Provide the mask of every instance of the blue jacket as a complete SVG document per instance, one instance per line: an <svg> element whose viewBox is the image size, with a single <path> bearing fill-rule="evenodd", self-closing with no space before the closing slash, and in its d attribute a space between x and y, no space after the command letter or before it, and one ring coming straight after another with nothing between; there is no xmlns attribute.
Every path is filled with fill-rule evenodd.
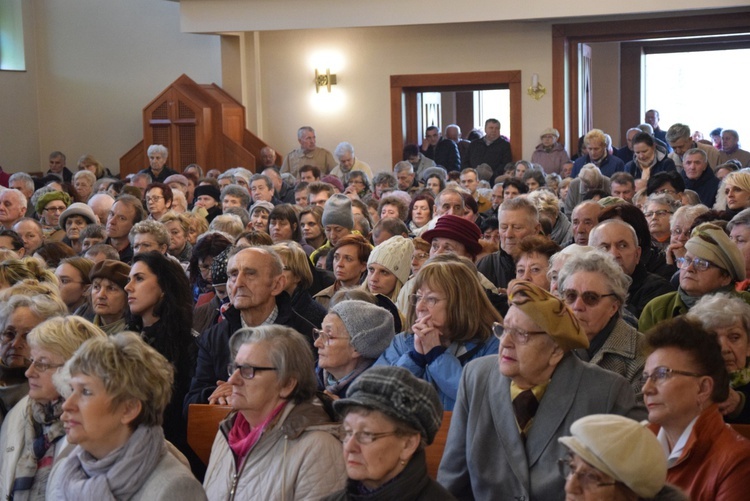
<svg viewBox="0 0 750 501"><path fill-rule="evenodd" d="M463 343L469 356L463 356L457 357L453 355L461 343L453 343L445 351L423 367L415 361L409 353L414 351L414 334L402 333L396 336L386 350L376 362L374 366L381 365L399 366L407 369L416 376L429 382L435 386L445 410L452 411L455 404L463 367L467 363L475 358L498 353L499 341L496 337L492 336L484 343L480 345L472 342Z"/></svg>
<svg viewBox="0 0 750 501"><path fill-rule="evenodd" d="M613 155L608 155L599 167L602 174L607 177L611 177L616 172L624 171L624 162L619 158ZM573 170L571 176L574 178L578 177L580 171L583 166L589 163L593 163L590 159L589 155L586 155L575 160Z"/></svg>

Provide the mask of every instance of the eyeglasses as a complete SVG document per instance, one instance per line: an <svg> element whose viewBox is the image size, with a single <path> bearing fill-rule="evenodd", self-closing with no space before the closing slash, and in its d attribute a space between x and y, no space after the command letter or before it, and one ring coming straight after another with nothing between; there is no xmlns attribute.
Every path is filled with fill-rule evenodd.
<svg viewBox="0 0 750 501"><path fill-rule="evenodd" d="M357 432L347 429L342 425L338 430L338 438L342 443L346 442L353 437L357 443L364 445L368 445L381 438L388 436L398 435L400 433L395 430L391 432L374 433L362 431Z"/></svg>
<svg viewBox="0 0 750 501"><path fill-rule="evenodd" d="M160 200L164 199L164 197L162 196L149 196L151 197L146 197L145 200L149 203L153 202L157 202Z"/></svg>
<svg viewBox="0 0 750 501"><path fill-rule="evenodd" d="M210 271L212 265L210 264L199 264L198 267L200 271L205 272Z"/></svg>
<svg viewBox="0 0 750 501"><path fill-rule="evenodd" d="M664 189L660 190L654 191L654 194L664 194L675 195L677 192L675 190L671 189Z"/></svg>
<svg viewBox="0 0 750 501"><path fill-rule="evenodd" d="M691 234L689 229L684 229L677 227L672 230L671 229L671 234L677 236L687 235Z"/></svg>
<svg viewBox="0 0 750 501"><path fill-rule="evenodd" d="M587 488L610 486L614 485L618 482L603 482L600 476L592 470L577 471L569 458L564 459L558 459L558 466L560 475L566 480L572 476L576 477L582 489L586 490Z"/></svg>
<svg viewBox="0 0 750 501"><path fill-rule="evenodd" d="M61 367L65 364L54 364L52 363L35 361L34 359L30 359L30 366L35 367L38 372L45 372L50 369L56 369Z"/></svg>
<svg viewBox="0 0 750 501"><path fill-rule="evenodd" d="M644 212L644 216L647 218L651 218L655 216L660 218L672 213L671 211L663 210L658 210L656 211L650 211Z"/></svg>
<svg viewBox="0 0 750 501"><path fill-rule="evenodd" d="M689 259L685 257L681 257L674 260L678 268L683 269L688 269L692 265L696 271L705 271L712 266L717 266L707 260L700 258L695 258Z"/></svg>
<svg viewBox="0 0 750 501"><path fill-rule="evenodd" d="M256 371L267 371L278 370L277 368L271 367L260 367L248 365L242 365L231 363L227 365L228 376L232 376L238 369L240 372L240 376L245 379L254 379Z"/></svg>
<svg viewBox="0 0 750 501"><path fill-rule="evenodd" d="M680 375L692 377L704 377L700 374L677 370L662 366L658 366L650 374L644 371L641 376L640 381L642 386L646 384L650 378L657 385L670 378L676 375Z"/></svg>
<svg viewBox="0 0 750 501"><path fill-rule="evenodd" d="M66 209L66 207L46 207L42 210L44 211L51 212L59 212L61 213L65 211Z"/></svg>
<svg viewBox="0 0 750 501"><path fill-rule="evenodd" d="M580 296L586 306L593 307L597 306L604 297L612 297L617 296L613 293L605 294L601 294L591 291L584 291L580 293L573 289L565 289L561 291L561 296L566 304L571 305L576 302L579 297Z"/></svg>
<svg viewBox="0 0 750 501"><path fill-rule="evenodd" d="M422 300L430 308L435 307L438 302L446 300L444 298L440 298L433 296L425 296L418 294L413 294L409 296L410 304L416 307Z"/></svg>
<svg viewBox="0 0 750 501"><path fill-rule="evenodd" d="M545 331L526 331L512 327L504 327L500 322L494 322L492 329L493 335L501 340L504 335L510 335L514 343L519 345L523 345L527 344L530 336L533 335L547 334Z"/></svg>
<svg viewBox="0 0 750 501"><path fill-rule="evenodd" d="M323 342L326 346L329 346L333 340L338 339L344 339L344 337L340 337L332 336L326 332L322 330L317 329L313 328L313 338L315 342L319 338L321 338Z"/></svg>
<svg viewBox="0 0 750 501"><path fill-rule="evenodd" d="M419 253L415 253L412 255L412 259L419 259L423 260L428 258L430 254L422 252L417 252Z"/></svg>

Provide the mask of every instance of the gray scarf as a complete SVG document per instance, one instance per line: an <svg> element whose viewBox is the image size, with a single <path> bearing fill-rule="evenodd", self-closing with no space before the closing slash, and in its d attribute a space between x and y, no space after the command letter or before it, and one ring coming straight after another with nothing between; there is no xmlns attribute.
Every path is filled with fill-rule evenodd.
<svg viewBox="0 0 750 501"><path fill-rule="evenodd" d="M101 459L97 459L79 447L74 450L69 458L60 465L61 493L64 500L78 500L87 499L100 501L111 500L128 500L142 487L146 480L153 472L163 455L167 452L162 429L159 425L154 427L139 426L125 444Z"/></svg>

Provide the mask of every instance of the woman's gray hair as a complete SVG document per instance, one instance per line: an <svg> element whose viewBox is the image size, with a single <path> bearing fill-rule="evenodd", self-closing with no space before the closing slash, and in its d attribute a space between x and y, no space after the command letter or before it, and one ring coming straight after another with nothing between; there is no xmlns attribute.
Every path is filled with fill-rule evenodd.
<svg viewBox="0 0 750 501"><path fill-rule="evenodd" d="M147 151L147 155L160 154L165 160L168 156L168 150L165 146L158 144L153 144L148 147Z"/></svg>
<svg viewBox="0 0 750 501"><path fill-rule="evenodd" d="M603 176L599 168L594 163L588 163L583 166L580 171L578 176L581 180L582 184L589 190L602 189L603 185Z"/></svg>
<svg viewBox="0 0 750 501"><path fill-rule="evenodd" d="M18 295L11 296L5 304L0 309L0 329L4 331L11 315L17 308L26 307L30 309L36 317L40 317L43 321L54 317L68 315L67 307L59 295L53 295L34 295L32 296Z"/></svg>
<svg viewBox="0 0 750 501"><path fill-rule="evenodd" d="M603 282L607 284L610 293L615 295L616 299L620 302L620 306L621 313L627 299L628 290L632 282L632 278L625 274L620 266L611 255L597 249L589 251L572 256L565 263L559 273L558 278L558 290L563 290L567 279L577 272L590 272L599 273L603 278Z"/></svg>
<svg viewBox="0 0 750 501"><path fill-rule="evenodd" d="M670 226L673 230L678 219L683 219L689 221L691 226L694 220L699 216L709 211L709 208L702 204L696 205L684 205L677 209L672 215L670 219ZM750 212L748 212L748 224L750 224Z"/></svg>
<svg viewBox="0 0 750 501"><path fill-rule="evenodd" d="M674 214L680 207L681 203L674 198L668 194L653 194L649 196L645 205L647 206L652 203L669 207L670 211Z"/></svg>
<svg viewBox="0 0 750 501"><path fill-rule="evenodd" d="M727 225L727 231L731 232L735 226L750 226L750 208L746 208L738 213L731 219Z"/></svg>
<svg viewBox="0 0 750 501"><path fill-rule="evenodd" d="M97 181L96 176L93 172L86 170L81 170L76 172L73 176L73 181L74 181L80 178L87 178L92 185Z"/></svg>
<svg viewBox="0 0 750 501"><path fill-rule="evenodd" d="M309 342L302 334L291 328L279 325L268 325L259 327L240 329L231 337L229 343L232 359L234 360L241 346L245 344L264 343L267 347L271 365L276 368L276 375L282 387L292 380L296 381L295 387L287 398L297 404L311 399L317 390L317 382L313 372L314 363L313 354Z"/></svg>
<svg viewBox="0 0 750 501"><path fill-rule="evenodd" d="M734 294L724 293L718 293L703 296L689 311L685 317L699 322L707 331L714 331L718 329L732 327L737 321L741 322L742 328L748 337L750 337L750 306L742 299Z"/></svg>

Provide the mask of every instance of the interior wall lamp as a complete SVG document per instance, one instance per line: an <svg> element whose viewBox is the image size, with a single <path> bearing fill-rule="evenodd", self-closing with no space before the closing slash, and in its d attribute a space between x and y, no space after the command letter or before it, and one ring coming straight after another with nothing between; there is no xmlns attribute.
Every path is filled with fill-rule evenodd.
<svg viewBox="0 0 750 501"><path fill-rule="evenodd" d="M328 92L331 93L331 86L337 84L337 77L335 74L331 74L328 67L324 73L320 73L316 68L315 73L315 77L316 93L319 93L321 87L326 87Z"/></svg>
<svg viewBox="0 0 750 501"><path fill-rule="evenodd" d="M539 76L535 72L532 76L532 82L531 86L527 90L527 94L531 97L536 100L540 100L546 93L546 88L539 83Z"/></svg>

